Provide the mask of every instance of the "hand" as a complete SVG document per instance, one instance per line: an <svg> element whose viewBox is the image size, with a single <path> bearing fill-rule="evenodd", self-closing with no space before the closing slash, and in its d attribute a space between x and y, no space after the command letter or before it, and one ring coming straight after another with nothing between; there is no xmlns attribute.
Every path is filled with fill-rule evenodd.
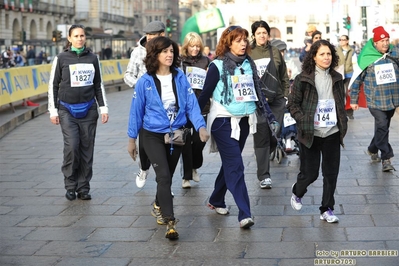
<svg viewBox="0 0 399 266"><path fill-rule="evenodd" d="M276 121L274 121L270 123L270 128L273 134L276 135L279 130L280 126L278 122Z"/></svg>
<svg viewBox="0 0 399 266"><path fill-rule="evenodd" d="M209 138L210 136L207 131L206 128L202 127L199 130L199 136L202 142L206 142Z"/></svg>
<svg viewBox="0 0 399 266"><path fill-rule="evenodd" d="M101 120L103 124L107 123L109 118L109 117L108 113L103 113L105 114L101 114Z"/></svg>
<svg viewBox="0 0 399 266"><path fill-rule="evenodd" d="M359 105L357 104L350 104L351 108L356 111L357 110L359 109Z"/></svg>
<svg viewBox="0 0 399 266"><path fill-rule="evenodd" d="M59 116L52 116L54 117L50 117L51 123L56 124L54 125L59 125Z"/></svg>
<svg viewBox="0 0 399 266"><path fill-rule="evenodd" d="M137 156L136 139L130 138L129 138L127 150L129 154L132 158L135 162L137 157Z"/></svg>

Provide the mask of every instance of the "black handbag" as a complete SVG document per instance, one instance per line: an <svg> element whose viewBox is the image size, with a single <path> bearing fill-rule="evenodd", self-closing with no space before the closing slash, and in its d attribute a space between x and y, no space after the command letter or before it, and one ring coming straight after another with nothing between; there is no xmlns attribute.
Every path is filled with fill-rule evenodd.
<svg viewBox="0 0 399 266"><path fill-rule="evenodd" d="M270 45L269 53L270 51L270 61L265 71L265 72L260 79L260 83L261 89L265 96L268 103L269 103L273 102L277 95L277 93L281 86L280 82L277 78L277 73L275 65L272 51L272 47Z"/></svg>

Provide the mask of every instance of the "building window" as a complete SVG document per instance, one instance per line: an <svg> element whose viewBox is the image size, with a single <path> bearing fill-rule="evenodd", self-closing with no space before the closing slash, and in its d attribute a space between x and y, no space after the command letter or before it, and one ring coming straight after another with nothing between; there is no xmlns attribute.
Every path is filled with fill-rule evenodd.
<svg viewBox="0 0 399 266"><path fill-rule="evenodd" d="M293 28L291 27L287 27L287 29L286 33L289 34L293 34Z"/></svg>
<svg viewBox="0 0 399 266"><path fill-rule="evenodd" d="M330 32L330 26L326 26L326 34L329 34Z"/></svg>
<svg viewBox="0 0 399 266"><path fill-rule="evenodd" d="M7 13L5 16L5 29L9 29L9 16Z"/></svg>
<svg viewBox="0 0 399 266"><path fill-rule="evenodd" d="M395 4L394 7L393 11L394 10L393 18L394 22L398 22L399 20L399 5L397 4Z"/></svg>

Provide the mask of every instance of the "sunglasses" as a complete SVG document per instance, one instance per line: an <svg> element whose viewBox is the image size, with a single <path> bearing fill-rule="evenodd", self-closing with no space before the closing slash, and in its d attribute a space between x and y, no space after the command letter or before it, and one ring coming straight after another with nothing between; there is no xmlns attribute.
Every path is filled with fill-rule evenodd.
<svg viewBox="0 0 399 266"><path fill-rule="evenodd" d="M238 28L241 28L241 26L237 26L233 25L234 26L230 26L227 31L227 35L228 34Z"/></svg>
<svg viewBox="0 0 399 266"><path fill-rule="evenodd" d="M339 39L339 41L347 41L347 39Z"/></svg>

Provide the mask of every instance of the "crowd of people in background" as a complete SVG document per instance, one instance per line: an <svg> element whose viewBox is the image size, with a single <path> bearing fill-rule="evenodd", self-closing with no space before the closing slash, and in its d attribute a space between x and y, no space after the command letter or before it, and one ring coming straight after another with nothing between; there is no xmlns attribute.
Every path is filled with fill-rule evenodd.
<svg viewBox="0 0 399 266"><path fill-rule="evenodd" d="M51 59L45 49L41 49L39 53L36 54L33 46L28 46L28 51L25 53L22 48L15 49L7 48L1 52L1 62L0 64L2 68L20 67L25 66L30 66L50 63Z"/></svg>

